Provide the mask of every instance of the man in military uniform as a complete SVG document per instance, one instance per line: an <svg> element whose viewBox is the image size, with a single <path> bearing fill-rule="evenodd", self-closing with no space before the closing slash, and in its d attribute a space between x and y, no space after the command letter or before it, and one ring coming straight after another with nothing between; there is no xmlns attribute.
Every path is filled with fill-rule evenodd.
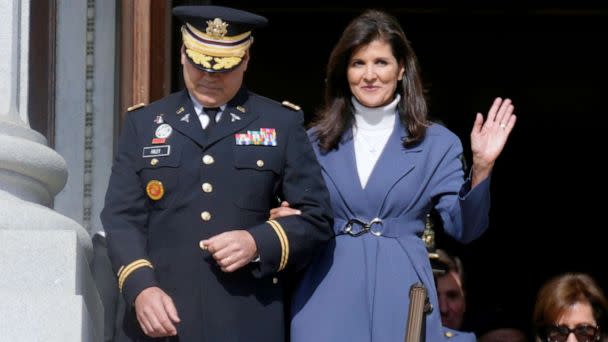
<svg viewBox="0 0 608 342"><path fill-rule="evenodd" d="M250 60L251 30L266 24L266 18L250 13L218 6L183 6L174 8L173 13L183 21L181 59L186 90L175 93L149 105L131 109L126 116L101 218L107 235L108 252L118 279L118 285L128 304L120 340L138 341L167 336L172 341L285 341L283 273L302 269L320 245L331 237L331 215L328 195L320 173L320 169L303 127L303 116L297 107L289 103L283 105L250 92L242 86L243 77ZM302 214L269 221L267 215L279 198L287 201Z"/></svg>
<svg viewBox="0 0 608 342"><path fill-rule="evenodd" d="M435 249L429 255L433 270L439 303L439 308L442 320L443 337L448 341L457 342L474 342L477 340L474 333L455 330L461 328L464 313L466 305L464 296L463 271L462 263L458 257L448 254L445 250L439 249ZM427 228L429 223L427 218Z"/></svg>

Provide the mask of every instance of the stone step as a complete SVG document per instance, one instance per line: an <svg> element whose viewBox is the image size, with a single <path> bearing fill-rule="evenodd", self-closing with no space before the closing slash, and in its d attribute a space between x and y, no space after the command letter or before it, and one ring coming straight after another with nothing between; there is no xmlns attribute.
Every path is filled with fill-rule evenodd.
<svg viewBox="0 0 608 342"><path fill-rule="evenodd" d="M76 232L68 230L12 230L0 229L0 341L100 341L103 334L103 307L89 268L83 249L79 244ZM74 334L78 336L78 340L67 339ZM48 339L44 336L53 336Z"/></svg>
<svg viewBox="0 0 608 342"><path fill-rule="evenodd" d="M92 317L89 313L82 296L75 295L39 294L32 295L24 294L7 293L0 291L0 334L0 341L5 342L23 341L34 342L102 342L101 330L95 327Z"/></svg>

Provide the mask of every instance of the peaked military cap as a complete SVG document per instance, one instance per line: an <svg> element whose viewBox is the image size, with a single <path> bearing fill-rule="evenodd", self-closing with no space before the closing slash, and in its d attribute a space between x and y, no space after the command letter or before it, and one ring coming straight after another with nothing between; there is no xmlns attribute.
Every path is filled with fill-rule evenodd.
<svg viewBox="0 0 608 342"><path fill-rule="evenodd" d="M183 22L181 30L186 58L196 67L207 72L228 72L241 64L243 58L253 41L252 33L253 29L265 26L267 22L266 18L246 11L220 6L178 6L173 9L173 14Z"/></svg>

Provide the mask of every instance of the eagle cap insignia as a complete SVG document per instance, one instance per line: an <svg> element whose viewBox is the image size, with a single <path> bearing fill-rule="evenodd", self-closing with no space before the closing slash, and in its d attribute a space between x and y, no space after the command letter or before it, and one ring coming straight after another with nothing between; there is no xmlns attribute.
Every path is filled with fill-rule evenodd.
<svg viewBox="0 0 608 342"><path fill-rule="evenodd" d="M219 18L215 18L214 20L208 20L207 23L206 33L214 38L223 38L227 33L227 31L228 23L227 23L223 21Z"/></svg>

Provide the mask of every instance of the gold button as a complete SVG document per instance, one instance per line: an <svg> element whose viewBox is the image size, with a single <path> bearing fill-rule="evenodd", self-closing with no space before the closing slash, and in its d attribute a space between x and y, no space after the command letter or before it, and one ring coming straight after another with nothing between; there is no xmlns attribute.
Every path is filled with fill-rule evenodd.
<svg viewBox="0 0 608 342"><path fill-rule="evenodd" d="M209 193L213 191L213 186L209 183L203 183L202 185L202 189L205 193Z"/></svg>
<svg viewBox="0 0 608 342"><path fill-rule="evenodd" d="M264 166L264 161L262 160L258 160L256 163L259 168L260 166L260 168Z"/></svg>
<svg viewBox="0 0 608 342"><path fill-rule="evenodd" d="M210 155L207 155L203 156L202 160L204 164L209 165L214 163L214 158Z"/></svg>
<svg viewBox="0 0 608 342"><path fill-rule="evenodd" d="M151 159L150 163L152 166L156 166L158 164L159 160L156 158L152 158L154 159Z"/></svg>
<svg viewBox="0 0 608 342"><path fill-rule="evenodd" d="M272 281L274 285L275 284L278 284L278 278L277 277L273 277Z"/></svg>
<svg viewBox="0 0 608 342"><path fill-rule="evenodd" d="M211 215L208 211L204 211L201 213L201 217L203 221L209 221L211 219Z"/></svg>

